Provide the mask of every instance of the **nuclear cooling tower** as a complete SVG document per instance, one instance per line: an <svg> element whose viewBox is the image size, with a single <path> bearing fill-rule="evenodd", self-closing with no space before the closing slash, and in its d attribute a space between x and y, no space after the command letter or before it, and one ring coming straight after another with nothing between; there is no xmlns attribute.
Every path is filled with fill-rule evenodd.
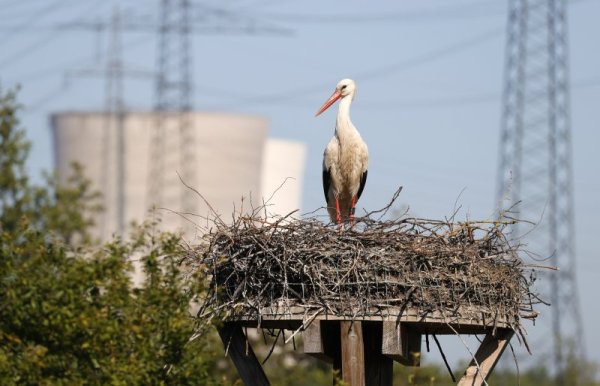
<svg viewBox="0 0 600 386"><path fill-rule="evenodd" d="M261 196L266 207L268 213L281 216L285 216L294 211L299 211L294 213L294 217L300 217L299 213L303 180L304 169L306 154L306 148L304 144L296 141L283 140L277 139L270 139L265 143L263 159L263 166L261 188Z"/></svg>
<svg viewBox="0 0 600 386"><path fill-rule="evenodd" d="M94 188L103 193L105 212L96 221L95 236L105 240L117 232L119 217L118 208L123 207L123 215L128 224L133 220L140 222L147 217L152 200L149 196L149 182L155 177L151 171L151 141L157 117L153 112L135 112L125 114L122 121L124 157L119 162L115 119L104 113L84 112L67 112L53 115L51 119L54 141L55 164L61 179L66 180L73 160L83 166L87 177L91 179ZM230 220L235 205L239 210L241 198L246 197L245 205L260 203L263 174L271 175L271 167L263 162L264 149L271 149L266 144L267 120L258 116L195 112L190 115L193 149L193 186L225 220ZM173 213L182 210L180 199L184 186L177 175L181 167L178 162L181 142L178 137L178 130L170 129L165 132L164 161L161 194L166 198L158 212L163 220L160 228L174 231L182 227L182 217ZM192 221L200 221L210 213L207 205L198 197L194 203ZM285 204L285 209L299 205L299 184L295 190L296 197ZM303 162L303 157L280 159L275 163L294 163ZM122 179L119 179L119 164L124 165ZM302 173L302 165L296 165L291 168ZM119 190L119 181L123 181L123 189ZM119 206L120 196L123 205Z"/></svg>

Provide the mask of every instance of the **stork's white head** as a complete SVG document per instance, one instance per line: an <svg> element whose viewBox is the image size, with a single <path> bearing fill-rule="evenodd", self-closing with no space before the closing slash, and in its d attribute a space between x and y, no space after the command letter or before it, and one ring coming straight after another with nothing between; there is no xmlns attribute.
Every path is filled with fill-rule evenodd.
<svg viewBox="0 0 600 386"><path fill-rule="evenodd" d="M335 90L331 96L322 106L316 114L316 116L320 115L323 112L339 99L348 97L353 100L356 90L356 86L355 82L351 79L342 79L336 86Z"/></svg>
<svg viewBox="0 0 600 386"><path fill-rule="evenodd" d="M339 91L341 95L341 98L348 96L350 96L353 98L356 90L356 86L355 82L351 79L343 79L338 83L336 87L336 91Z"/></svg>

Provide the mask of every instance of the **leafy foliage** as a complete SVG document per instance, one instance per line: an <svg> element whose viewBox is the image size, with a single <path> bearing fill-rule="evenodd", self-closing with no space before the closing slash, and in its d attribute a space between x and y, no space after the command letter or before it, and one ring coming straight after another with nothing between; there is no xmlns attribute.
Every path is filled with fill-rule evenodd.
<svg viewBox="0 0 600 386"><path fill-rule="evenodd" d="M23 130L17 130L18 120L16 116L17 110L14 92L3 93L0 88L0 211L2 228L9 231L17 229L19 220L22 215L30 211L32 199L27 177L25 171L25 163L31 146L25 139L25 134Z"/></svg>
<svg viewBox="0 0 600 386"><path fill-rule="evenodd" d="M91 191L90 181L86 179L81 166L74 164L72 174L64 185L60 185L58 176L54 174L44 174L46 186L36 186L31 184L26 173L26 162L32 145L25 138L25 131L20 129L17 117L18 106L16 104L14 91L3 94L0 88L0 229L6 232L19 232L22 218L27 218L29 225L69 244L90 242L88 228L94 225L93 216L102 210L99 203L100 193Z"/></svg>
<svg viewBox="0 0 600 386"><path fill-rule="evenodd" d="M15 234L3 233L2 238L0 294L2 298L2 314L6 316L0 321L0 378L3 384L40 384L46 382L61 384L191 384L206 383L212 361L206 358L215 357L202 339L187 343L195 325L188 315L192 291L184 290L175 259L179 251L177 237L168 234L152 239L145 231L136 242L148 249L143 250L132 245L116 242L106 245L104 249L84 258L74 255L59 243L48 243L42 233L31 229L24 221L20 230ZM137 254L144 263L148 279L142 287L133 289L129 280L130 266L127 259Z"/></svg>
<svg viewBox="0 0 600 386"><path fill-rule="evenodd" d="M14 93L0 94L0 315L0 384L58 385L97 384L129 385L178 384L215 384L211 371L217 356L212 336L203 336L189 343L195 324L189 315L190 303L202 289L180 275L178 259L182 252L177 234L155 234L152 226L141 227L128 241L116 240L100 247L91 247L89 233L94 214L100 209L97 203L98 194L90 191L90 182L84 178L82 169L76 166L66 185L60 185L57 176L47 176L45 186L33 186L25 172L25 164L30 146L18 124ZM141 260L147 280L140 287L133 287L130 279L132 258Z"/></svg>

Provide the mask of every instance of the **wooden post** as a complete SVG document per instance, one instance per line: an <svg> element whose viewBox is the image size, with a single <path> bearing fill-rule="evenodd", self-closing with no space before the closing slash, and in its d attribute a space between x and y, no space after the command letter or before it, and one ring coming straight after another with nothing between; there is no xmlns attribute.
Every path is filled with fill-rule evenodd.
<svg viewBox="0 0 600 386"><path fill-rule="evenodd" d="M393 359L382 354L382 322L362 322L364 345L365 369L365 382L366 386L393 386Z"/></svg>
<svg viewBox="0 0 600 386"><path fill-rule="evenodd" d="M309 324L303 332L304 349L304 353L326 362L334 364L334 370L339 370L341 373L340 332L340 326L338 321L329 321L317 320Z"/></svg>
<svg viewBox="0 0 600 386"><path fill-rule="evenodd" d="M261 365L248 342L240 324L232 322L230 323L225 323L223 327L219 329L219 334L224 345L226 351L232 360L242 380L246 386L269 386L270 384Z"/></svg>
<svg viewBox="0 0 600 386"><path fill-rule="evenodd" d="M396 321L383 321L383 332L381 350L383 354L406 366L420 366L421 346L422 334L412 331L409 326L403 323L398 324Z"/></svg>
<svg viewBox="0 0 600 386"><path fill-rule="evenodd" d="M358 321L340 321L341 341L341 361L342 378L350 386L365 386L365 367L364 348L362 328L362 323Z"/></svg>
<svg viewBox="0 0 600 386"><path fill-rule="evenodd" d="M304 353L312 356L324 361L331 363L331 357L329 357L325 354L325 350L322 333L321 320L315 320L307 326L304 330L302 334L303 338L303 349Z"/></svg>
<svg viewBox="0 0 600 386"><path fill-rule="evenodd" d="M495 336L490 332L487 333L483 341L475 355L475 359L471 361L463 376L458 383L458 386L481 386L484 382L488 378L503 352L507 346L514 332L512 329L502 328L498 328Z"/></svg>
<svg viewBox="0 0 600 386"><path fill-rule="evenodd" d="M335 386L337 378L342 377L342 361L341 338L341 330L339 321L326 321L322 323L322 336L325 353L327 357L331 358L331 362L333 366L334 373L333 382Z"/></svg>
<svg viewBox="0 0 600 386"><path fill-rule="evenodd" d="M333 364L333 369L338 372L338 376L342 378L349 372L348 367L344 368L342 363L348 363L350 356L346 353L345 362L341 359L343 354L341 349L342 331L339 321L317 321L307 326L303 333L304 347L304 353ZM357 348L362 344L364 363L364 386L391 386L393 379L393 362L390 357L382 355L381 351L382 343L382 322L373 321L353 322L361 323L363 339L356 339ZM358 330L354 328L354 335ZM344 328L349 329L349 324ZM347 336L352 335L352 330ZM361 364L357 362L358 368Z"/></svg>

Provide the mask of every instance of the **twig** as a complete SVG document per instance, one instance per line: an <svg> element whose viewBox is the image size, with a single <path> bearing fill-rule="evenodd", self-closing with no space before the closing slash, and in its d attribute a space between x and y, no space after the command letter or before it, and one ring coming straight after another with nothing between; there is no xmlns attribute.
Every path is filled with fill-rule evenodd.
<svg viewBox="0 0 600 386"><path fill-rule="evenodd" d="M449 364L440 344L435 334L432 334L432 335L440 353L447 369L451 377L453 382L455 383L456 381L455 377Z"/></svg>
<svg viewBox="0 0 600 386"><path fill-rule="evenodd" d="M281 329L280 329L275 337L270 349L270 350L265 358L262 362L261 364L264 365L271 356L274 351L277 341L282 331Z"/></svg>

